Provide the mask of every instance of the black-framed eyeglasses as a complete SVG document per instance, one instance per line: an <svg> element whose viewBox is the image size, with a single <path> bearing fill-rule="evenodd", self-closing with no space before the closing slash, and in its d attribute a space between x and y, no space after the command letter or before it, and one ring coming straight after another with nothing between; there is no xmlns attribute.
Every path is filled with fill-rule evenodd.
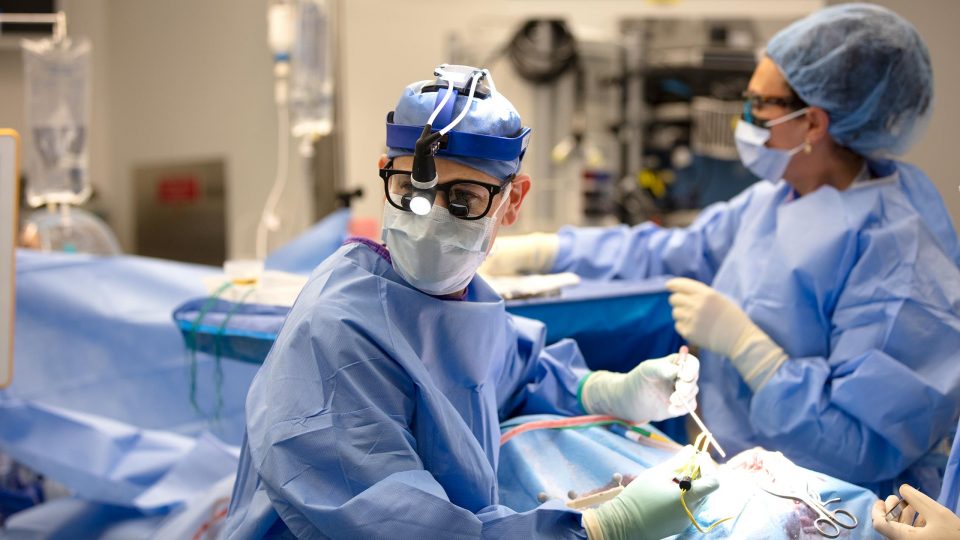
<svg viewBox="0 0 960 540"><path fill-rule="evenodd" d="M764 96L748 91L742 93L743 103L743 111L741 117L744 121L760 127L767 127L768 120L756 118L753 113L767 105L782 107L794 111L802 109L809 106L797 96Z"/></svg>
<svg viewBox="0 0 960 540"><path fill-rule="evenodd" d="M436 186L438 193L442 195L443 203L451 215L460 219L469 220L476 220L485 217L491 208L494 197L503 191L503 186L485 183L477 180L462 179L443 183ZM409 205L414 191L410 175L412 171L407 171L388 168L381 168L378 173L384 182L384 189L386 197L390 204L399 210L410 211Z"/></svg>

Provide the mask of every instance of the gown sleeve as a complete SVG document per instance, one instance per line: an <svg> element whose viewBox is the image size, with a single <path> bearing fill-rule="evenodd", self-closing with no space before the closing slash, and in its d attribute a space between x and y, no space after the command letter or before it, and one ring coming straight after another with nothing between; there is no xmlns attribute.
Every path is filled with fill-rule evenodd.
<svg viewBox="0 0 960 540"><path fill-rule="evenodd" d="M560 230L558 254L551 272L571 272L588 279L640 279L662 275L685 276L710 284L732 245L744 211L761 192L768 193L773 186L760 184L748 189L729 201L716 203L704 209L693 224L685 228L663 228L648 221L633 227L621 226L601 228L587 228L565 227Z"/></svg>
<svg viewBox="0 0 960 540"><path fill-rule="evenodd" d="M568 339L561 340L549 346L545 346L546 327L541 322L516 316L510 316L517 333L517 345L513 352L512 357L508 358L500 375L498 385L498 400L500 419L505 420L514 416L530 414L555 414L567 416L586 414L578 402L577 393L580 380L590 372L575 341Z"/></svg>

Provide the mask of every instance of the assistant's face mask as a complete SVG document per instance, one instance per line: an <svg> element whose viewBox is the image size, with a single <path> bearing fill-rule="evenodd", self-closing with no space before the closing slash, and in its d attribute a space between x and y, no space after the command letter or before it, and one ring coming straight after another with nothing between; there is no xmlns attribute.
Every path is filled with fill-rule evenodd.
<svg viewBox="0 0 960 540"><path fill-rule="evenodd" d="M385 201L384 208L382 238L390 252L393 268L412 286L430 295L439 296L450 294L461 290L467 286L486 256L494 230L509 199L512 182L502 192L500 204L483 218L476 220L464 220L453 217L444 207L435 204L428 214L423 216L400 210Z"/></svg>
<svg viewBox="0 0 960 540"><path fill-rule="evenodd" d="M800 152L804 148L803 144L789 150L770 148L766 146L766 142L770 139L772 126L800 117L808 109L804 108L765 123L766 127L757 126L742 119L738 120L735 132L735 141L741 161L745 167L758 177L774 182L782 178L793 156Z"/></svg>

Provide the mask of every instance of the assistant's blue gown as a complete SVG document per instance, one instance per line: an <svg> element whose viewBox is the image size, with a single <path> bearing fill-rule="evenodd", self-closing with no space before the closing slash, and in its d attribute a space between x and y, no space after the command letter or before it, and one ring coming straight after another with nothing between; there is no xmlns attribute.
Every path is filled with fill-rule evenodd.
<svg viewBox="0 0 960 540"><path fill-rule="evenodd" d="M694 224L684 229L663 229L653 225L589 229L564 228L560 233L560 249L553 271L571 271L592 279L634 279L666 274L698 278L734 300L790 356L768 383L753 394L728 359L701 350L700 406L706 423L730 455L757 445L781 451L798 464L888 494L895 480L906 481L934 496L939 488L946 455L934 449L953 434L960 405L960 250L953 227L934 186L919 169L897 162L871 162L873 178L841 192L826 186L799 199L787 182L759 182L730 201L706 207Z"/></svg>
<svg viewBox="0 0 960 540"><path fill-rule="evenodd" d="M433 298L407 285L376 246L349 242L316 269L289 315L274 346L250 388L246 405L247 429L226 528L228 537L371 538L585 537L579 514L554 501L522 514L498 504L497 469L501 420L512 415L538 413L583 414L576 399L577 383L587 372L577 346L569 340L544 348L544 325L508 315L501 300L480 277L472 280L462 301Z"/></svg>

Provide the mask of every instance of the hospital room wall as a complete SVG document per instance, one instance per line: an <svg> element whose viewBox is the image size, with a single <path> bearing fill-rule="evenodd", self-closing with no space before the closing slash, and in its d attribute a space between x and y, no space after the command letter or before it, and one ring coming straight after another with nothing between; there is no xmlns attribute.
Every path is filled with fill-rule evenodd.
<svg viewBox="0 0 960 540"><path fill-rule="evenodd" d="M365 196L356 206L356 214L379 219L384 201L375 170L376 156L383 152L384 113L395 106L402 84L429 77L432 66L445 60L449 35L456 30L468 48L485 52L478 57L484 58L506 42L521 22L529 17L553 17L565 19L579 37L599 40L610 39L619 33L619 21L625 18L654 17L753 17L766 18L801 17L824 5L821 0L715 0L645 1L602 0L580 1L532 0L485 0L481 2L457 2L455 10L444 0L419 0L415 2L384 2L380 0L348 0L343 23L343 93L346 97L345 168L347 182L365 187ZM505 57L488 66L494 74L498 89L508 96L529 124L534 109L535 89L517 77ZM523 167L535 180L544 181L535 159L527 158ZM533 124L533 137L544 136ZM429 13L429 25L423 25L424 15ZM369 77L372 68L377 75L375 82Z"/></svg>
<svg viewBox="0 0 960 540"><path fill-rule="evenodd" d="M238 2L231 0L61 0L58 5L67 13L69 35L89 38L93 44L93 85L90 151L90 177L98 199L92 208L104 213L126 251L134 250L136 217L133 167L144 165L223 158L229 183L227 192L228 252L233 256L254 256L254 236L261 209L274 178L276 158L276 114L274 105L271 56L266 45L266 2ZM0 125L14 127L24 134L24 148L31 143L25 129L23 65L16 39L0 39ZM276 241L289 238L308 225L303 171L292 162L290 181L278 211L286 217Z"/></svg>
<svg viewBox="0 0 960 540"><path fill-rule="evenodd" d="M956 229L960 232L960 174L954 148L960 123L960 103L957 98L960 81L960 65L957 61L957 54L960 49L960 34L957 30L957 24L960 20L960 3L955 0L875 0L874 3L890 8L910 21L924 38L930 53L934 75L934 107L932 116L925 134L904 157L906 161L915 164L928 174L938 189L946 204ZM827 3L834 4L845 3L833 0Z"/></svg>
<svg viewBox="0 0 960 540"><path fill-rule="evenodd" d="M277 144L272 68L266 41L266 1L192 0L63 0L73 35L90 35L95 46L93 174L112 224L126 249L134 249L136 214L132 169L138 165L219 158L225 161L227 182L228 256L253 257L255 230L274 176ZM823 4L820 0L686 0L676 3L606 0L558 2L542 0L443 1L341 0L341 76L344 143L344 186L363 186L366 195L356 205L354 214L379 220L382 204L381 186L375 172L375 160L383 150L384 114L394 106L401 84L427 76L431 67L445 60L449 32L457 30L488 52L503 41L518 22L529 16L558 16L570 20L576 31L615 36L618 19L648 15L683 16L792 13L799 17ZM277 212L284 217L282 229L271 241L276 246L306 227L310 198L302 164L291 147L291 175ZM514 76L503 59L494 67L504 91L513 97L522 113L532 108L533 91ZM424 14L430 14L430 31L408 31L422 26Z"/></svg>
<svg viewBox="0 0 960 540"><path fill-rule="evenodd" d="M238 2L230 0L100 0L94 13L87 13L87 0L66 0L65 5L75 34L89 33L107 46L98 48L98 64L107 68L95 80L95 133L110 140L95 166L111 221L126 249L134 248L135 200L132 170L137 165L196 159L224 158L228 183L228 255L237 258L254 256L254 238L260 212L274 178L277 145L272 68L266 41L266 1ZM620 17L652 15L683 16L792 13L799 17L823 4L820 0L684 0L673 5L615 0L573 1L525 0L458 1L428 0L401 3L391 0L341 0L341 72L344 186L364 188L364 197L355 204L355 215L379 220L382 207L382 188L375 171L375 161L383 150L384 116L394 105L402 84L428 76L431 67L445 60L448 35L456 29L486 52L503 42L517 23L529 16L555 16L567 18L578 32L614 36ZM277 210L286 219L271 245L278 245L307 226L308 185L291 148L291 177ZM515 77L504 59L495 65L498 82L523 112L532 109L533 91ZM430 31L408 31L422 26L424 14L430 14Z"/></svg>
<svg viewBox="0 0 960 540"><path fill-rule="evenodd" d="M378 218L382 209L382 197L373 169L374 157L383 151L383 112L395 106L400 81L413 81L427 76L426 68L444 60L449 33L456 30L478 49L490 51L504 42L520 21L528 17L556 16L567 19L579 36L611 36L616 34L618 19L643 16L800 17L824 5L841 2L761 0L755 1L698 0L659 2L603 0L561 2L546 0L468 2L450 10L448 1L420 0L414 3L373 0L352 0L346 2L343 24L343 87L345 102L345 170L347 184L365 187L365 197L356 204L356 215ZM960 18L960 3L955 0L879 0L873 3L887 6L911 21L926 41L931 54L935 76L935 110L925 134L903 159L920 167L930 176L945 202L956 228L960 232L960 175L948 146L960 124L960 105L953 97L960 84L960 65L954 59L960 47L960 35L954 25ZM511 98L523 117L530 119L535 94L533 88L517 79L505 58L490 66L502 91ZM424 12L430 14L430 31L403 32L407 28L420 28ZM537 179L536 163L528 159L524 169ZM383 43L401 39L399 45L386 54ZM370 78L371 66L375 66L376 80L397 84L373 84Z"/></svg>
<svg viewBox="0 0 960 540"><path fill-rule="evenodd" d="M72 36L86 35L94 41L94 85L90 175L125 249L133 249L135 214L132 168L141 164L214 158L224 158L229 185L227 205L229 255L253 256L255 228L273 178L276 159L276 125L270 55L266 46L265 1L237 2L230 0L64 0ZM344 184L365 187L365 196L355 204L355 215L379 219L382 206L381 186L374 172L376 157L383 151L384 113L393 107L402 83L426 77L433 65L446 60L447 40L454 29L479 49L490 51L505 40L520 21L531 16L564 16L579 35L614 35L621 17L660 16L801 16L824 4L819 0L687 0L671 3L612 0L577 1L533 0L495 0L457 2L454 10L447 1L342 0L341 96L343 101ZM930 46L936 72L937 112L925 137L907 157L925 169L939 186L956 224L960 224L960 199L955 168L943 145L953 140L951 130L960 123L960 109L949 96L960 80L960 67L949 62L960 38L949 23L957 18L959 4L949 0L884 0L886 4L914 22ZM23 129L22 64L19 51L11 46L0 50L0 122ZM305 226L307 188L302 171L293 160L290 183L280 205L280 213L288 217L278 241L288 238ZM529 119L535 92L515 76L506 59L492 64L498 85ZM430 25L423 25L424 14L429 14Z"/></svg>
<svg viewBox="0 0 960 540"><path fill-rule="evenodd" d="M274 176L277 144L272 69L266 42L266 2L237 2L230 0L60 0L67 13L71 35L89 37L94 43L94 83L90 176L99 198L97 207L105 212L126 251L135 249L136 208L133 169L140 165L222 158L226 166L227 189L228 256L253 257L255 229ZM769 1L765 0L686 0L674 5L613 0L571 2L494 0L456 2L456 10L446 1L341 0L344 185L364 187L365 195L355 206L355 215L379 219L382 206L381 189L374 170L376 157L383 151L383 116L394 104L401 84L427 76L431 67L446 60L447 38L455 29L484 51L492 51L522 19L532 16L556 16L570 19L576 31L614 36L618 19L626 16L726 14L730 12L779 14L785 10L801 15L823 4L818 0ZM286 218L274 246L306 227L308 190L300 163L291 148L291 177L277 212ZM0 82L0 119L22 127L22 62L14 46L0 57L0 73L13 75ZM515 77L503 59L494 66L498 81L524 114L532 108L533 91ZM423 14L430 13L430 31L405 31L422 27ZM389 44L402 40L402 47Z"/></svg>
<svg viewBox="0 0 960 540"><path fill-rule="evenodd" d="M110 149L106 173L108 177L111 219L125 248L133 249L136 219L134 171L137 166L222 159L225 166L226 192L227 256L254 257L254 237L260 213L274 179L277 151L277 142L271 55L266 44L266 2L237 2L233 0L108 0L103 22L109 30L104 55L108 70L95 91L109 92L105 123L100 126L109 133ZM280 243L306 227L304 171L291 161L290 180L278 210L283 217L281 232L271 240ZM86 0L72 0L71 4L78 12L86 9Z"/></svg>

